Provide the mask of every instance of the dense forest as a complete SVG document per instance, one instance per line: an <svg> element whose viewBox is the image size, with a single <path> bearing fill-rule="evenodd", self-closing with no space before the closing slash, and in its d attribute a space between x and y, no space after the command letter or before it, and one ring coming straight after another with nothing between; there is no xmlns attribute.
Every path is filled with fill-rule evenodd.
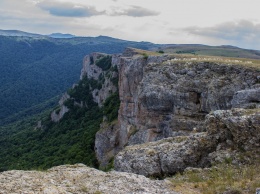
<svg viewBox="0 0 260 194"><path fill-rule="evenodd" d="M108 118L108 122L111 122L117 119L117 114L119 106L119 100L118 91L114 93L106 100L101 108L93 101L92 92L95 88L99 88L102 84L102 80L95 80L85 77L72 89L68 90L70 97L64 104L71 110L57 123L52 122L50 118L50 110L46 111L41 117L35 117L14 123L11 125L0 128L0 170L21 169L46 169L55 165L81 163L87 164L89 166L97 167L98 165L95 158L94 145L95 135L99 128L104 115ZM107 71L117 71L117 68L111 66L111 57L105 57L96 64ZM81 102L85 105L82 107L75 105L75 102ZM41 124L37 128L37 122L40 118ZM115 84L117 87L117 80L115 80ZM58 111L58 106L55 111Z"/></svg>
<svg viewBox="0 0 260 194"><path fill-rule="evenodd" d="M0 126L6 124L10 123L40 112L48 108L52 107L55 102L55 96L59 95L65 91L75 83L79 78L83 57L92 52L119 53L123 51L125 47L134 47L146 49L154 47L154 44L145 42L135 42L120 40L102 36L94 38L90 37L79 37L63 39L58 39L46 37L16 37L0 36L0 87ZM48 100L50 103L41 104Z"/></svg>

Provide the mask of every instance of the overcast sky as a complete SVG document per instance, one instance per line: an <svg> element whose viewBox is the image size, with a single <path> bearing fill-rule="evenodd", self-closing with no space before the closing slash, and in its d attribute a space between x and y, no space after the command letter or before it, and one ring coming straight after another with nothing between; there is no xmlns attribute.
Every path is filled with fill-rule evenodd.
<svg viewBox="0 0 260 194"><path fill-rule="evenodd" d="M226 45L231 45L238 46L243 48L256 49L260 50L260 0L0 0L0 29L14 29L43 34L49 34L55 32L68 33L80 36L95 36L104 35L127 40L142 41L149 41L154 43L189 44Z"/></svg>

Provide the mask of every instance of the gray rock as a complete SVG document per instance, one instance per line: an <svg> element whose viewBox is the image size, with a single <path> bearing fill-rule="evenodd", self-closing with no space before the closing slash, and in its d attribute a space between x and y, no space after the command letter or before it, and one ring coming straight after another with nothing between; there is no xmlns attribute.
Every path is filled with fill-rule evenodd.
<svg viewBox="0 0 260 194"><path fill-rule="evenodd" d="M64 105L61 105L58 111L56 110L54 110L51 114L51 119L53 122L57 122L61 120L65 114L66 113L70 110Z"/></svg>
<svg viewBox="0 0 260 194"><path fill-rule="evenodd" d="M195 127L197 131L203 131L203 123L207 114L212 111L219 110L226 110L235 107L243 107L242 102L249 108L253 108L258 107L259 96L260 86L258 83L259 70L236 65L229 65L221 63L188 61L184 62L168 55L158 56L149 56L147 61L137 50L128 48L127 54L113 56L113 63L119 67L119 91L121 104L119 112L120 144L121 148L127 145L139 144L181 134L190 134ZM170 121L168 121L164 130L160 129L165 121L164 116L170 116ZM130 128L135 128L136 132L132 134ZM161 131L164 131L164 136Z"/></svg>
<svg viewBox="0 0 260 194"><path fill-rule="evenodd" d="M119 130L118 123L112 123L112 124L105 122L103 122L100 127L100 130L96 133L95 138L95 151L97 159L101 168L105 168L113 158L118 152L119 151L118 147L119 141L119 133L118 135Z"/></svg>
<svg viewBox="0 0 260 194"><path fill-rule="evenodd" d="M259 88L253 89L243 90L236 92L231 102L233 108L255 108L256 106L256 104L260 104L260 86Z"/></svg>
<svg viewBox="0 0 260 194"><path fill-rule="evenodd" d="M188 167L207 167L216 162L227 162L240 163L238 158L240 150L253 151L260 149L260 109L233 109L231 110L218 110L213 112L206 116L205 124L206 132L198 133L193 133L189 136L171 137L154 142L145 143L140 145L128 146L117 155L115 159L115 169L119 171L130 172L140 174L147 176L162 176L174 174L174 173L183 171Z"/></svg>
<svg viewBox="0 0 260 194"><path fill-rule="evenodd" d="M77 164L75 165L65 165L52 168L46 171L21 171L15 170L11 171L7 171L0 173L0 189L2 194L19 193L33 193L56 194L74 193L81 194L85 193L90 194L97 193L112 194L110 193L121 194L130 194L134 193L139 194L154 194L158 193L173 194L178 194L170 188L170 184L162 180L151 180L143 176L134 174L111 171L107 173L88 167L82 164Z"/></svg>

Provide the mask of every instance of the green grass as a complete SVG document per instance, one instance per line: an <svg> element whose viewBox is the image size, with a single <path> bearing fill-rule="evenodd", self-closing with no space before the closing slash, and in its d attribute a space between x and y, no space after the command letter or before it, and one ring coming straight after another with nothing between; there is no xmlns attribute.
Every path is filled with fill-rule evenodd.
<svg viewBox="0 0 260 194"><path fill-rule="evenodd" d="M218 64L235 65L251 68L258 69L260 70L260 60L255 59L237 58L227 57L211 56L195 55L197 56L190 54L172 54L172 57L175 58L171 61L174 63L185 63L194 62L192 63L201 62L209 62Z"/></svg>
<svg viewBox="0 0 260 194"><path fill-rule="evenodd" d="M260 187L260 169L258 164L247 165L241 166L235 166L228 164L222 164L210 169L206 169L195 171L188 171L181 174L177 174L172 178L168 179L171 181L173 189L178 192L178 191L183 194L199 193L206 194L215 194L222 193L226 191L231 191L234 193L243 193L248 194L255 193L256 189Z"/></svg>
<svg viewBox="0 0 260 194"><path fill-rule="evenodd" d="M163 50L164 52L171 53L187 54L198 55L216 56L227 57L243 58L260 59L260 51L253 50L243 49L237 47L227 46L215 46L197 45L178 45L174 46L171 46L164 49Z"/></svg>

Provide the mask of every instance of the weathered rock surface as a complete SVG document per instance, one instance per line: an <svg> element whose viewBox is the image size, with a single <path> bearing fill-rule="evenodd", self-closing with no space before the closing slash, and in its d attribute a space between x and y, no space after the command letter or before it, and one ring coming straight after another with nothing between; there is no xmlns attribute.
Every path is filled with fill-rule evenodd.
<svg viewBox="0 0 260 194"><path fill-rule="evenodd" d="M113 193L117 194L138 193L142 194L165 193L173 194L177 193L171 190L169 185L165 181L151 180L143 176L133 174L116 172L114 171L106 173L92 168L89 168L82 164L78 164L76 165L67 165L54 167L45 172L37 171L19 171L15 170L11 171L7 171L0 173L0 192L3 194L16 194L20 193L27 194L25 193L36 194L36 193L49 194L90 193L104 193L109 194Z"/></svg>
<svg viewBox="0 0 260 194"><path fill-rule="evenodd" d="M94 102L98 103L99 107L101 107L104 101L112 94L116 92L118 87L117 83L113 83L113 79L117 81L118 75L117 70L111 71L104 70L100 67L96 65L96 62L105 57L109 56L111 55L100 53L92 53L92 54L85 56L83 62L83 67L81 71L80 79L82 80L86 75L88 79L92 79L103 83L100 84L100 88L96 89L93 89L92 94L92 95ZM68 93L64 93L59 102L59 106L60 106L58 111L53 111L51 114L51 118L53 122L57 122L61 120L63 117L69 110L64 104L68 99L72 99ZM81 107L85 106L84 102L76 102L75 100L74 105L83 108ZM74 84L72 88L76 87L78 85Z"/></svg>
<svg viewBox="0 0 260 194"><path fill-rule="evenodd" d="M113 56L112 63L118 66L119 72L119 91L121 103L119 113L119 125L120 129L119 134L120 146L139 144L152 141L156 141L164 138L182 135L188 135L194 128L198 131L204 131L203 124L206 116L209 112L217 110L225 110L233 108L254 108L259 106L259 96L260 86L258 78L260 73L259 69L255 69L244 66L234 65L230 65L219 62L208 62L179 59L170 55L151 56L145 57L133 49L127 49L127 52L120 56Z"/></svg>
<svg viewBox="0 0 260 194"><path fill-rule="evenodd" d="M92 95L95 103L96 102L101 107L103 103L109 96L117 91L117 85L115 85L112 81L112 79L114 79L118 77L118 73L115 71L110 71L102 70L102 68L96 65L96 62L104 57L110 56L111 55L100 53L93 53L91 54L86 56L83 61L83 67L81 71L81 74L80 79L83 79L84 76L86 76L90 79L98 80L102 79L103 81L101 88L93 90Z"/></svg>
<svg viewBox="0 0 260 194"><path fill-rule="evenodd" d="M100 127L100 130L96 133L95 140L95 150L96 156L99 162L99 164L101 168L105 168L109 163L109 162L120 150L118 145L119 143L119 138L118 140L119 134L119 127L117 122L115 123L111 123L103 122Z"/></svg>
<svg viewBox="0 0 260 194"><path fill-rule="evenodd" d="M188 167L206 167L215 162L222 161L227 158L231 158L235 163L244 162L239 160L242 158L236 158L241 150L246 151L259 151L255 153L259 155L260 143L260 109L234 109L230 110L218 110L206 116L205 126L207 132L195 133L189 136L170 137L159 141L142 144L140 145L128 146L115 157L115 169L119 171L131 172L148 176L157 176L170 175L183 170Z"/></svg>
<svg viewBox="0 0 260 194"><path fill-rule="evenodd" d="M53 122L57 122L61 120L65 114L66 113L70 110L64 105L61 105L59 109L60 110L54 110L51 114L51 119Z"/></svg>
<svg viewBox="0 0 260 194"><path fill-rule="evenodd" d="M144 51L129 48L121 55L112 55L112 66L118 66L120 106L118 118L118 130L111 130L108 126L107 130L102 130L102 134L97 134L97 142L105 142L105 145L99 146L96 152L99 158L106 158L113 153L115 154L126 145L132 145L161 140L161 139L178 136L188 136L194 131L201 132L205 131L204 123L206 115L211 111L220 110L227 110L233 108L255 108L260 106L259 96L260 86L258 77L260 73L259 69L254 69L246 66L225 64L220 62L213 62L195 61L192 59L183 59L170 55L152 55L148 56ZM117 139L116 143L108 139ZM108 163L103 160L103 164Z"/></svg>
<svg viewBox="0 0 260 194"><path fill-rule="evenodd" d="M245 108L255 108L260 107L259 105L260 103L260 86L259 88L253 89L243 90L236 92L231 102L233 107L238 108L236 107Z"/></svg>
<svg viewBox="0 0 260 194"><path fill-rule="evenodd" d="M59 107L60 106L58 110L54 110L51 114L51 119L53 122L57 122L61 120L65 114L66 113L69 111L68 106L67 108L64 104L64 102L70 98L70 97L67 92L65 93L64 93L58 103L59 103Z"/></svg>

